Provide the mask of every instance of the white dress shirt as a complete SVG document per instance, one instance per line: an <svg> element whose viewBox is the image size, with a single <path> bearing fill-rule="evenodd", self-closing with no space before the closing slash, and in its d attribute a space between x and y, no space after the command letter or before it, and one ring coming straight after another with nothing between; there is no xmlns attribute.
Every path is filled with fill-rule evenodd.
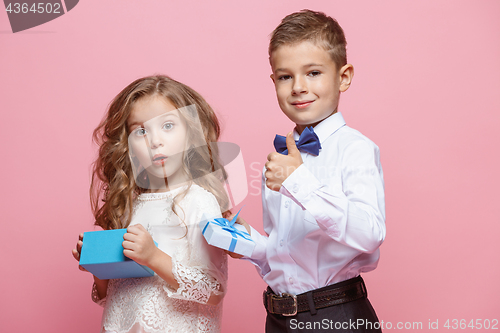
<svg viewBox="0 0 500 333"><path fill-rule="evenodd" d="M298 294L352 278L376 268L379 258L379 248L386 235L383 171L380 162L379 149L374 143L357 131L346 126L341 113L335 113L318 124L314 129L320 140L322 148L318 157L301 152L303 164L284 181L279 192L268 189L265 185L265 176L262 180L262 196L264 229L268 236L260 235L253 227L251 233L256 245L251 258L246 258L254 263L265 282L278 294L287 293ZM297 141L300 135L294 130L294 137Z"/></svg>

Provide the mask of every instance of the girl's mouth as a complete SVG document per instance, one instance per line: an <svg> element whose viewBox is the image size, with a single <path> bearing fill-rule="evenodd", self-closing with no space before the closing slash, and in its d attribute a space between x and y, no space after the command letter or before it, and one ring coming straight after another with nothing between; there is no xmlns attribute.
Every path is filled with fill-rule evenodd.
<svg viewBox="0 0 500 333"><path fill-rule="evenodd" d="M168 157L164 155L160 154L157 154L153 156L152 164L153 162L153 164L158 166L163 165L166 161Z"/></svg>

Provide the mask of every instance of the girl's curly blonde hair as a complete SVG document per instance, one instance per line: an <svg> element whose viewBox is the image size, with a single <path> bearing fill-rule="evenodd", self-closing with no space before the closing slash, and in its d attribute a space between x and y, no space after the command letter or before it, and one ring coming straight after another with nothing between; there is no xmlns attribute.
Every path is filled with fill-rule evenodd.
<svg viewBox="0 0 500 333"><path fill-rule="evenodd" d="M200 94L189 87L164 75L158 75L141 78L133 82L121 91L111 103L105 116L93 134L94 141L99 147L98 157L93 164L92 179L90 189L90 198L92 210L95 218L95 224L106 230L128 227L132 215L133 203L137 195L146 191L143 187L139 186L134 179L133 166L129 157L128 137L130 133L127 125L127 121L134 103L140 99L153 96L161 96L167 99L177 108L182 108L179 113L187 125L188 131L196 130L197 126L189 126L194 117L187 112L183 112L187 106L195 105L203 133L191 133L196 137L203 137L206 144L206 149L189 149L184 155L183 169L191 181L186 189L175 197L172 206L174 213L177 204L185 195L193 182L210 192L215 196L226 218L229 214L229 201L224 189L223 184L227 178L227 174L220 160L218 149L216 143L220 134L220 126L217 118L213 110Z"/></svg>

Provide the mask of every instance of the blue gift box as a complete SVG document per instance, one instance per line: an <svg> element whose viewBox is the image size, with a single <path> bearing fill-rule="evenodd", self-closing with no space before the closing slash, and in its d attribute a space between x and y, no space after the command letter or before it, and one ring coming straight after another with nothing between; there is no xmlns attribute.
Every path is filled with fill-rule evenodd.
<svg viewBox="0 0 500 333"><path fill-rule="evenodd" d="M100 279L136 278L153 276L154 272L146 266L140 265L131 259L124 256L122 243L124 242L123 236L127 231L127 229L112 230L85 232L84 235L80 259L80 265Z"/></svg>
<svg viewBox="0 0 500 333"><path fill-rule="evenodd" d="M255 243L247 232L245 227L235 223L235 222L239 213L230 221L224 218L217 218L209 221L204 215L199 225L202 231L204 237L210 245L249 257L252 255Z"/></svg>

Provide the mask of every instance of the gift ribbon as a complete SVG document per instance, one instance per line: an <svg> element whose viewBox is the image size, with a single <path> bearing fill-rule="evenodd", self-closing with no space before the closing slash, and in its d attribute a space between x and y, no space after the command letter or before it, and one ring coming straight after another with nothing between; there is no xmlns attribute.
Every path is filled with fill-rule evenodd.
<svg viewBox="0 0 500 333"><path fill-rule="evenodd" d="M235 215L231 221L224 218L217 218L212 221L207 222L202 232L204 234L209 224L213 223L222 227L222 229L229 232L232 236L232 239L228 251L233 252L237 243L238 236L242 238L253 242L250 236L247 232L241 231L235 228L234 225L239 214L241 210L241 208L236 215Z"/></svg>

